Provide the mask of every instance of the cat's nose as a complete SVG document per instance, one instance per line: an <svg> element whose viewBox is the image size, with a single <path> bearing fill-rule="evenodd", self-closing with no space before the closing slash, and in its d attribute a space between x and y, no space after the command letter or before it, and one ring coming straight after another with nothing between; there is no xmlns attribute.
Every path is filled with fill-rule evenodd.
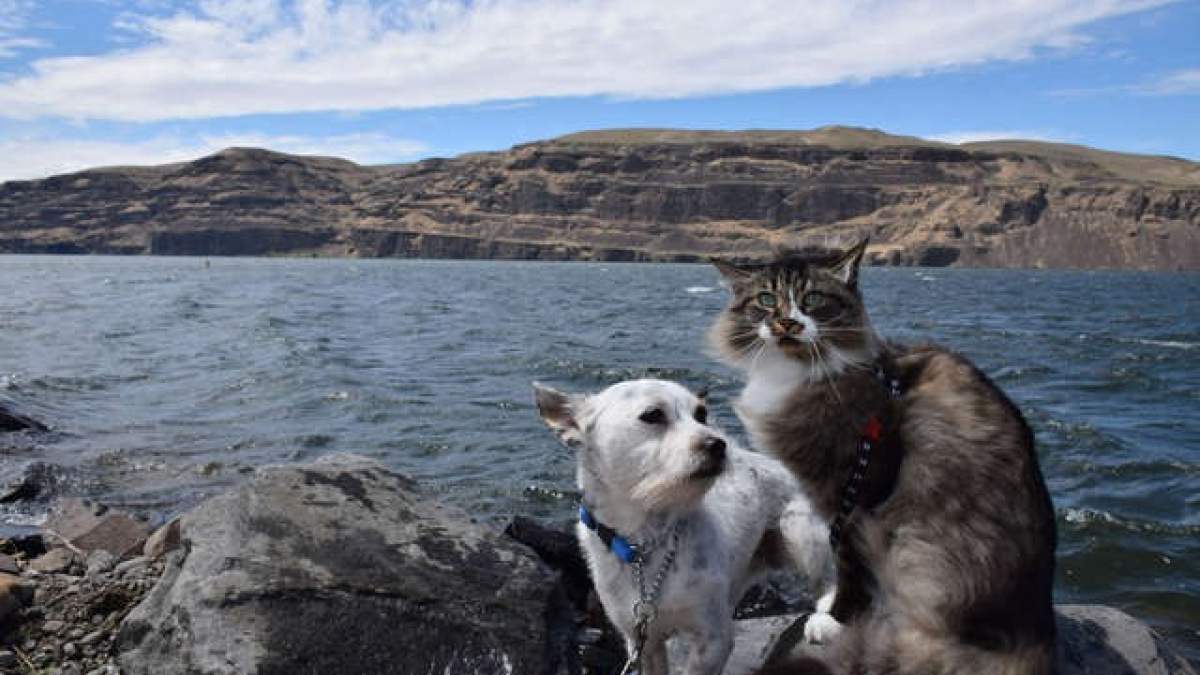
<svg viewBox="0 0 1200 675"><path fill-rule="evenodd" d="M780 326L785 332L790 332L800 323L795 320L790 318L781 318L778 322Z"/></svg>

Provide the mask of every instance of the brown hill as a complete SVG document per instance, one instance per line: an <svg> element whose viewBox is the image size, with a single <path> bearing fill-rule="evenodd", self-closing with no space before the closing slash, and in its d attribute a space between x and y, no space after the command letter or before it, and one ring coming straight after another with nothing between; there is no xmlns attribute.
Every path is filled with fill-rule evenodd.
<svg viewBox="0 0 1200 675"><path fill-rule="evenodd" d="M799 236L841 240L869 234L874 263L1007 267L1200 269L1200 164L1172 158L1131 155L1058 144L1010 141L950 145L863 129L829 127L811 131L724 132L644 129L585 132L496 152L368 168L338 159L292 156L256 149L232 149L192 162L154 167L96 169L42 180L0 183L0 252L133 253L212 255L312 255L621 260L692 260L715 254L750 256L765 253L770 241Z"/></svg>

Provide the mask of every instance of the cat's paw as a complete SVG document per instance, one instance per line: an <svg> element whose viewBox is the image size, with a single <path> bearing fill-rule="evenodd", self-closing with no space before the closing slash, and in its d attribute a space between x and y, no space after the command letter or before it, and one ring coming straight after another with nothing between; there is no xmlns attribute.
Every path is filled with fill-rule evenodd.
<svg viewBox="0 0 1200 675"><path fill-rule="evenodd" d="M836 591L830 591L817 600L814 612L805 623L804 632L804 640L810 644L825 644L834 640L842 632L843 625L835 619L830 613L834 603Z"/></svg>
<svg viewBox="0 0 1200 675"><path fill-rule="evenodd" d="M842 630L844 626L827 613L818 612L809 616L804 626L804 641L809 644L827 644L835 640Z"/></svg>

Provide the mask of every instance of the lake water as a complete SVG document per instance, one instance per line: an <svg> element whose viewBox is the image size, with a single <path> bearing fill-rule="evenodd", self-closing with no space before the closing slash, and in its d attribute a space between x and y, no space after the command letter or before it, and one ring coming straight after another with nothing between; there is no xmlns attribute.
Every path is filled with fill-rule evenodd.
<svg viewBox="0 0 1200 675"><path fill-rule="evenodd" d="M50 424L49 434L0 436L0 487L20 477L32 461L54 468L49 493L86 496L161 520L236 482L260 464L309 460L330 452L360 452L421 480L435 495L499 526L518 513L565 525L574 513L573 459L542 425L532 404L533 379L572 391L596 390L623 378L652 375L710 387L714 421L742 437L729 403L741 387L737 375L704 355L706 331L727 297L714 270L704 265L627 265L483 262L0 256L0 402ZM1058 601L1112 604L1146 620L1173 638L1194 663L1200 654L1200 274L870 268L862 281L876 328L893 339L938 341L971 357L1015 399L1032 424L1059 519ZM0 524L35 523L44 502L0 507Z"/></svg>

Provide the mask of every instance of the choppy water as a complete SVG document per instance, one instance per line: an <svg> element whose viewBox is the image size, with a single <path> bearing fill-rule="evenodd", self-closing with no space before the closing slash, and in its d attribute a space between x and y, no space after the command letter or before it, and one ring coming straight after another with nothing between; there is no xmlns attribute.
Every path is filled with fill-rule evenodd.
<svg viewBox="0 0 1200 675"><path fill-rule="evenodd" d="M518 512L565 524L573 512L572 458L541 425L532 404L530 382L537 379L570 390L595 390L619 379L649 374L712 387L714 420L733 431L739 427L728 403L740 386L737 376L704 355L705 332L726 298L714 271L704 265L627 265L463 262L0 256L0 404L35 416L53 427L49 434L0 436L0 488L36 460L59 467L55 489L164 518L229 485L263 463L303 460L342 450L370 455L421 480L445 499L499 525ZM1200 654L1200 275L1085 272L867 269L863 282L875 325L892 338L939 341L970 356L1019 402L1036 431L1043 465L1060 516L1058 600L1112 604L1150 621L1180 644L1195 663ZM44 506L24 504L0 509L0 522L25 523Z"/></svg>

